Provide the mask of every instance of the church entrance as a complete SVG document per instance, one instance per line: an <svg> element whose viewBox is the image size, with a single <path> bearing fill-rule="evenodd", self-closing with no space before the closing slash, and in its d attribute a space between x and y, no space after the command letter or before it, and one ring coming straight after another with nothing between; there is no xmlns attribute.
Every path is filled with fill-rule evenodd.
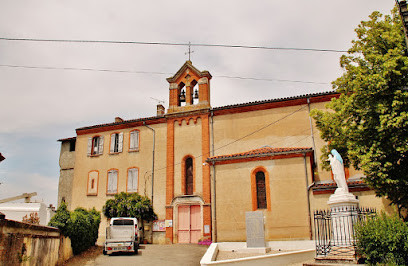
<svg viewBox="0 0 408 266"><path fill-rule="evenodd" d="M201 228L200 209L200 205L182 205L178 207L178 243L197 243L201 235Z"/></svg>

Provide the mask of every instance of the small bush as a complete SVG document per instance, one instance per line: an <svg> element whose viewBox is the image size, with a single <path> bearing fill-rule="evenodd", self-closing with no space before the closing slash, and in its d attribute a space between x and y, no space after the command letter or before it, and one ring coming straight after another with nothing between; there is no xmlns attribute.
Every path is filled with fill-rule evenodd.
<svg viewBox="0 0 408 266"><path fill-rule="evenodd" d="M66 207L65 203L62 203L48 225L59 228L63 234L71 239L71 243L74 254L78 254L92 246L94 246L98 236L99 225L101 220L100 212L96 211L95 208L88 211L83 208L76 208L73 212L69 212Z"/></svg>
<svg viewBox="0 0 408 266"><path fill-rule="evenodd" d="M389 265L408 265L408 227L406 223L396 215L392 216L387 216L384 212L380 215L370 217L365 221L357 225L356 226L356 241L357 253L361 255L367 259L367 262L371 264L382 263Z"/></svg>

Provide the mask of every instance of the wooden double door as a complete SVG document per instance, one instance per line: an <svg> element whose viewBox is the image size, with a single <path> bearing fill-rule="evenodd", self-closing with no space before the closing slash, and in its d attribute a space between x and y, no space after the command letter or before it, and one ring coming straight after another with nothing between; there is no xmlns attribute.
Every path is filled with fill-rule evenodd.
<svg viewBox="0 0 408 266"><path fill-rule="evenodd" d="M201 235L201 209L200 205L182 205L178 207L178 243L197 243Z"/></svg>

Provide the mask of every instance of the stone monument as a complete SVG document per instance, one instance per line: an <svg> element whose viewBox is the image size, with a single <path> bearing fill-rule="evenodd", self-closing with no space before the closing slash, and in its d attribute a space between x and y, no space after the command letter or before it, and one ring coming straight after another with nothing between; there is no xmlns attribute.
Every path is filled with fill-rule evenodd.
<svg viewBox="0 0 408 266"><path fill-rule="evenodd" d="M353 218L356 214L359 201L353 194L349 192L345 176L343 160L340 154L335 149L334 148L329 156L329 159L333 174L334 180L338 187L330 197L328 201L331 211L331 217L333 232L332 245L338 248L341 247L346 247L353 246L354 242L353 227Z"/></svg>
<svg viewBox="0 0 408 266"><path fill-rule="evenodd" d="M264 215L262 211L250 211L245 213L246 223L246 234L247 238L246 245L247 243L247 248L243 250L239 250L239 252L260 253L266 253L272 249L266 246L265 238L264 221Z"/></svg>

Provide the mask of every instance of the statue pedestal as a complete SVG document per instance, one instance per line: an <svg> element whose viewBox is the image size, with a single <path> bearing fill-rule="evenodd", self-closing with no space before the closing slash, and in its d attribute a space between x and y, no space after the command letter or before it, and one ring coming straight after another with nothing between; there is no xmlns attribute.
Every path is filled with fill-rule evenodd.
<svg viewBox="0 0 408 266"><path fill-rule="evenodd" d="M332 246L339 248L344 247L350 247L354 245L354 237L353 226L358 218L358 214L357 209L359 201L354 195L348 192L343 192L341 193L336 193L330 196L329 201L327 202L330 207L331 211L331 220L333 232L332 239Z"/></svg>

